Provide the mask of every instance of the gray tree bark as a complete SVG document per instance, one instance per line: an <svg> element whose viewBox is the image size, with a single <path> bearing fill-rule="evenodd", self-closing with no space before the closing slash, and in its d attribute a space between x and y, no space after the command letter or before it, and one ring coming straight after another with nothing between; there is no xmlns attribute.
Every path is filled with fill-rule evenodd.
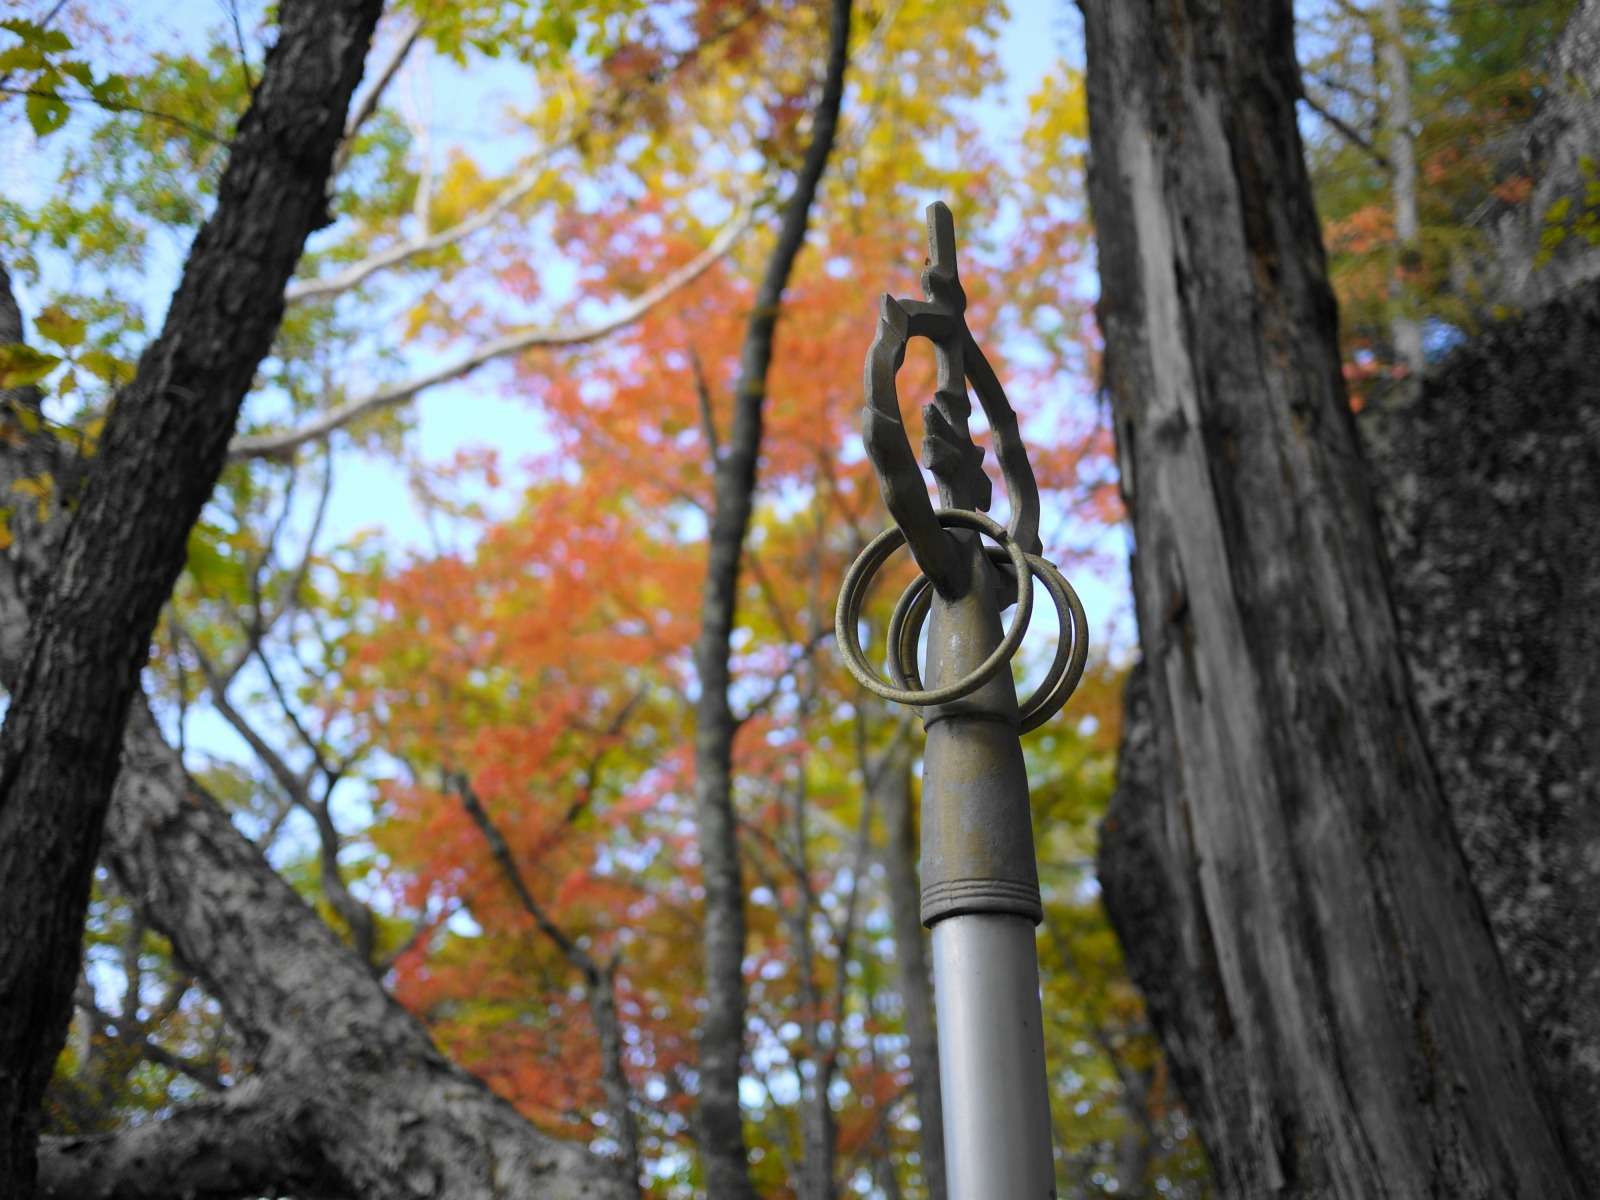
<svg viewBox="0 0 1600 1200"><path fill-rule="evenodd" d="M0 742L0 1023L0 1193L24 1199L33 1194L40 1099L65 1036L93 867L118 762L120 737L159 614L184 563L189 532L220 472L240 404L279 326L284 288L310 231L326 222L326 183L382 0L285 1L279 15L279 37L232 144L213 215L196 237L161 333L142 356L133 381L116 398L81 494L68 498L77 506L38 604L28 654L15 674Z"/></svg>
<svg viewBox="0 0 1600 1200"><path fill-rule="evenodd" d="M543 1135L475 1078L442 1056L420 1024L388 995L366 964L325 925L189 776L141 703L132 714L123 748L124 765L106 827L104 859L150 925L171 939L175 953L194 969L248 1049L250 1073L274 1096L293 1098L298 1129L281 1131L274 1145L305 1147L304 1157L283 1159L282 1171L336 1179L339 1193L378 1200L628 1200L638 1189L617 1170L584 1149ZM139 1129L101 1141L95 1161L105 1168L137 1168L139 1145L163 1137ZM0 589L5 651L14 649L18 596L8 572ZM107 1195L137 1194L138 1179L110 1178L99 1180ZM215 1144L218 1155L251 1156L249 1143ZM53 1165L71 1161L70 1148L55 1145L46 1157Z"/></svg>
<svg viewBox="0 0 1600 1200"><path fill-rule="evenodd" d="M1142 810L1116 809L1106 834L1105 897L1136 970L1151 971L1157 955L1182 985L1150 1006L1166 1038L1189 1054L1174 1070L1194 1106L1225 1195L1560 1197L1584 1192L1521 1029L1516 1003L1454 833L1401 651L1372 498L1341 377L1335 314L1293 108L1300 91L1288 4L1082 0L1088 40L1091 188L1100 252L1106 381L1136 544L1133 567L1154 768L1130 772L1130 793L1149 792ZM1150 930L1138 918L1153 904L1177 916Z"/></svg>
<svg viewBox="0 0 1600 1200"><path fill-rule="evenodd" d="M1590 283L1483 334L1439 366L1413 404L1396 395L1375 397L1359 420L1383 517L1401 639L1423 725L1470 866L1568 1140L1591 1180L1600 1174L1600 686L1594 669L1600 658L1600 353L1600 285Z"/></svg>
<svg viewBox="0 0 1600 1200"><path fill-rule="evenodd" d="M833 0L824 81L814 113L810 144L783 212L778 237L757 290L742 346L731 430L716 460L707 571L695 657L700 693L696 703L695 804L705 901L703 943L706 999L699 1035L699 1144L711 1200L753 1200L739 1095L745 1032L743 962L746 940L743 884L733 799L732 750L737 724L730 702L730 658L743 546L754 504L767 376L784 292L806 233L811 207L832 147L843 93L852 0Z"/></svg>
<svg viewBox="0 0 1600 1200"><path fill-rule="evenodd" d="M342 1195L340 1181L322 1160L302 1097L266 1089L254 1081L237 1086L223 1099L192 1104L168 1119L142 1125L118 1134L43 1139L39 1156L39 1194L46 1200L237 1200L241 1197L286 1194L309 1198Z"/></svg>
<svg viewBox="0 0 1600 1200"><path fill-rule="evenodd" d="M1522 204L1490 200L1482 222L1491 242L1488 289L1498 303L1518 308L1530 308L1556 297L1583 282L1600 279L1600 255L1593 244L1571 230L1567 221L1552 226L1568 232L1545 258L1539 251L1553 206L1566 199L1574 216L1588 205L1587 186L1591 181L1580 168L1583 159L1600 161L1600 0L1580 0L1545 67L1549 82L1544 99L1532 121L1506 139L1504 172L1508 176L1519 174L1533 180L1533 192Z"/></svg>

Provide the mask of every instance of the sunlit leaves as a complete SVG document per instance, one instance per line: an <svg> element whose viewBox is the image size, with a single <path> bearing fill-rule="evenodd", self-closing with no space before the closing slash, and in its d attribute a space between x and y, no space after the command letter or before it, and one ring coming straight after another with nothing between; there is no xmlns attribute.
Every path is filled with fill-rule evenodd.
<svg viewBox="0 0 1600 1200"><path fill-rule="evenodd" d="M16 43L0 48L0 76L9 81L21 81L21 86L10 86L7 90L23 96L27 119L37 137L43 138L63 128L70 115L69 99L88 101L113 111L127 103L126 81L117 75L97 78L90 66L80 59L65 57L75 50L71 38L61 31L20 17L0 21L0 27L16 39ZM80 89L76 96L66 95L72 83Z"/></svg>

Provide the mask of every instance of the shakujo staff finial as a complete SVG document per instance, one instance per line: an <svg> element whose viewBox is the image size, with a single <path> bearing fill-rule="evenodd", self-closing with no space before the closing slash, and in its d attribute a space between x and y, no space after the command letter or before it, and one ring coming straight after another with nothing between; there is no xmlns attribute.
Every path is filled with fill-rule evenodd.
<svg viewBox="0 0 1600 1200"><path fill-rule="evenodd" d="M882 296L876 335L865 364L864 440L886 505L897 524L862 552L841 590L836 625L846 664L863 685L889 700L923 706L945 703L981 687L1015 654L1031 614L1031 577L1038 575L1058 609L1062 631L1054 661L1034 700L1023 706L1023 731L1043 723L1063 705L1080 678L1087 654L1086 620L1074 591L1052 564L1040 557L1038 490L1014 412L999 381L965 323L966 296L958 273L953 216L945 204L936 201L927 210L929 255L921 277L926 301ZM917 675L915 645L929 608L928 585L950 601L966 595L971 581L967 559L945 525L986 533L999 545L994 553L1011 565L1018 609L1007 636L971 677L937 689L923 689ZM889 665L894 684L885 683L865 661L855 629L871 578L903 540L924 575L902 597L891 622ZM934 343L938 375L933 402L924 408L924 460L938 482L943 510L935 513L902 420L896 378L911 338L921 336ZM992 486L982 467L983 451L970 437L967 382L976 390L992 433L1013 516L1004 532L983 516L992 502Z"/></svg>
<svg viewBox="0 0 1600 1200"><path fill-rule="evenodd" d="M921 278L926 300L882 298L876 336L866 362L864 438L894 524L870 542L844 577L836 614L837 641L851 674L878 696L921 708L927 735L923 777L922 920L932 931L949 1200L1044 1200L1055 1195L1033 926L1042 918L1026 773L1019 737L1058 711L1079 681L1087 655L1087 621L1076 594L1057 569L1040 555L1038 491L1013 410L965 322L966 299L957 268L953 218L945 205L928 209L929 257ZM888 624L888 681L869 665L859 644L862 607L873 576L901 544L907 544L923 573L902 593ZM924 409L924 460L938 481L942 508L934 509L902 420L895 378L913 336L933 342L938 370L934 401ZM1031 618L1035 576L1044 586L1058 610L1061 631L1052 665L1035 693L1019 706L1008 667ZM1009 528L986 516L992 489L969 429L971 382L988 419L1012 511ZM929 616L927 687L917 671L918 635ZM1003 633L1000 612L1015 605ZM994 541L986 550L974 534Z"/></svg>

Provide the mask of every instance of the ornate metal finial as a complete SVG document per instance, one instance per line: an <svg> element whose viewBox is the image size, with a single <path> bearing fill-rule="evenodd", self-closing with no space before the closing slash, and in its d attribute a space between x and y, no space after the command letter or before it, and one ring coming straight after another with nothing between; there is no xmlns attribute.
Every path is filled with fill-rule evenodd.
<svg viewBox="0 0 1600 1200"><path fill-rule="evenodd" d="M926 734L922 791L921 918L932 934L949 1192L953 1200L1055 1195L1034 926L1043 918L1025 760L1019 735L1045 721L1062 706L1081 676L1087 653L1086 621L1080 601L1059 571L1039 554L1039 495L1014 414L994 373L967 328L951 213L937 203L928 209L929 257L921 278L926 300L884 298L865 372L865 440L895 525L872 540L845 575L836 614L836 637L850 672L879 697L921 707ZM860 645L861 608L873 576L902 543L909 546L923 573L901 595L888 625L888 681L867 664ZM895 379L911 337L932 340L939 370L933 401L924 411L924 460L937 479L943 508L934 510L902 421ZM1020 707L1007 669L1031 618L1035 577L1046 588L1060 615L1061 636L1045 680ZM987 415L1012 510L1009 529L986 515L992 490L969 428L971 382ZM918 636L928 620L927 688L917 672ZM1014 603L1004 631L1000 614ZM995 543L984 549L974 533Z"/></svg>
<svg viewBox="0 0 1600 1200"><path fill-rule="evenodd" d="M1015 415L998 379L965 322L966 297L958 272L953 216L946 205L937 201L927 209L929 253L921 279L926 300L882 298L876 334L865 364L864 440L895 526L869 544L845 578L836 618L836 633L848 667L866 688L893 701L926 707L946 703L979 689L1016 653L1031 614L1033 576L1043 581L1060 614L1062 633L1050 672L1033 697L1021 707L1022 729L1034 728L1060 708L1080 678L1087 652L1086 618L1074 591L1053 565L1039 555L1039 494ZM948 526L982 533L997 543L989 558L1009 566L1015 581L1016 611L1001 643L970 675L940 688L922 689L916 670L916 642L931 602L930 585L947 601L960 600L972 586L970 559L947 530ZM870 668L860 650L857 624L870 579L900 544L907 544L924 577L911 584L896 607L889 631L891 685ZM934 346L938 373L933 402L924 408L924 460L938 482L942 509L934 511L902 421L896 379L912 337L926 337ZM1011 520L1005 529L984 515L992 502L992 485L983 470L983 451L970 437L968 383L975 389L990 427L1011 508Z"/></svg>

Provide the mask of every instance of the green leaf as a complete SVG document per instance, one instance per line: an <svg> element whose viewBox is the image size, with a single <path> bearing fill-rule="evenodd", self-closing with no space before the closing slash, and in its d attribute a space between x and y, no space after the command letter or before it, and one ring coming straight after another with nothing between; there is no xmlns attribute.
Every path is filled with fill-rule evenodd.
<svg viewBox="0 0 1600 1200"><path fill-rule="evenodd" d="M47 60L41 51L35 46L24 44L11 47L0 53L0 71L30 71L42 69L47 65Z"/></svg>
<svg viewBox="0 0 1600 1200"><path fill-rule="evenodd" d="M79 366L103 381L115 385L127 382L133 374L132 364L103 350L91 349L78 356L76 360Z"/></svg>
<svg viewBox="0 0 1600 1200"><path fill-rule="evenodd" d="M0 28L4 28L17 35L25 44L47 53L59 53L72 49L71 39L61 31L48 29L38 23L21 18L12 18L0 22Z"/></svg>
<svg viewBox="0 0 1600 1200"><path fill-rule="evenodd" d="M0 387L9 388L25 386L36 383L62 361L60 357L41 352L21 343L0 344Z"/></svg>
<svg viewBox="0 0 1600 1200"><path fill-rule="evenodd" d="M69 113L68 105L55 95L42 92L34 92L27 95L25 106L26 114L36 136L42 138L60 129L66 123Z"/></svg>
<svg viewBox="0 0 1600 1200"><path fill-rule="evenodd" d="M64 61L56 64L56 69L75 80L87 88L93 85L93 75L92 70L87 63L79 61Z"/></svg>
<svg viewBox="0 0 1600 1200"><path fill-rule="evenodd" d="M122 106L128 103L130 93L127 78L121 75L112 74L97 82L86 85L97 103L110 108Z"/></svg>
<svg viewBox="0 0 1600 1200"><path fill-rule="evenodd" d="M35 320L35 326L41 337L62 347L70 348L81 344L87 331L86 322L73 317L59 305L51 305L39 312Z"/></svg>

